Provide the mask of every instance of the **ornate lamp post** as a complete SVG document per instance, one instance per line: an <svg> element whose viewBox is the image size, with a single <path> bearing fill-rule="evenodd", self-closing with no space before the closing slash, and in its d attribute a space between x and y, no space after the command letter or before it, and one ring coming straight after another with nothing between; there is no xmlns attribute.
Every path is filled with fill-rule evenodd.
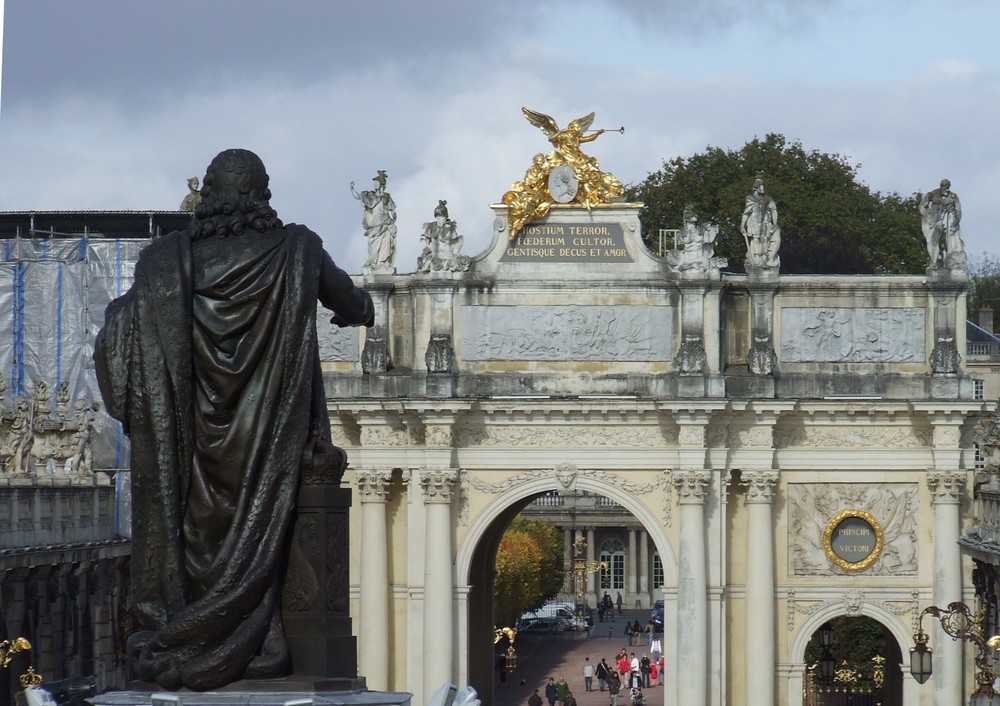
<svg viewBox="0 0 1000 706"><path fill-rule="evenodd" d="M607 568L607 563L595 561L587 562L586 555L587 542L582 532L577 531L573 545L574 553L573 569L576 592L577 618L584 620L583 607L585 600L585 584L587 576Z"/></svg>
<svg viewBox="0 0 1000 706"><path fill-rule="evenodd" d="M970 696L970 706L1000 706L1000 695L992 688L995 675L990 665L989 652L1000 644L1000 635L986 640L983 635L985 608L974 614L967 604L960 602L952 602L944 609L934 606L926 607L921 614L918 623L918 630L914 637L915 645L910 650L910 672L919 683L924 684L932 673L932 651L928 644L928 635L922 631L922 620L925 615L931 615L940 621L943 631L954 639L974 643L979 650L975 659L977 688Z"/></svg>
<svg viewBox="0 0 1000 706"><path fill-rule="evenodd" d="M497 644L505 635L508 641L508 646L505 657L506 661L506 665L508 672L512 672L516 670L518 661L514 645L517 632L517 628L504 627L495 629L495 637L494 644Z"/></svg>

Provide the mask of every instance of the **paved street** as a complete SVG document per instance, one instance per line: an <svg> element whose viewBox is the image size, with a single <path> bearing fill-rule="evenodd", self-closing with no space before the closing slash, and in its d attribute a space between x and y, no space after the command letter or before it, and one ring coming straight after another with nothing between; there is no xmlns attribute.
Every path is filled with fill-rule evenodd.
<svg viewBox="0 0 1000 706"><path fill-rule="evenodd" d="M517 670L508 676L506 687L496 687L495 706L525 706L534 688L538 688L543 700L543 706L548 706L544 696L544 689L549 677L564 676L579 706L609 706L610 700L607 692L599 692L596 676L592 692L585 692L582 671L585 657L596 665L603 656L611 664L616 653L624 648L640 657L649 650L648 644L630 646L624 633L626 618L630 622L637 619L643 627L651 614L648 609L638 610L625 610L625 617L616 617L612 623L596 623L592 635L588 640L556 639L537 642L515 642L519 660ZM654 686L643 690L648 706L664 706L664 694L666 687ZM618 706L629 706L626 690L623 688L618 700ZM610 627L612 638L608 637Z"/></svg>

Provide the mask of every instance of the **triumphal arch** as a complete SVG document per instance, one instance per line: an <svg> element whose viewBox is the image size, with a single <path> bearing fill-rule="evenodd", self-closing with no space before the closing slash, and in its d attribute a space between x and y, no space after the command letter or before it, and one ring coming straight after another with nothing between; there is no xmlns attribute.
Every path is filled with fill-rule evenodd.
<svg viewBox="0 0 1000 706"><path fill-rule="evenodd" d="M373 688L413 691L419 702L442 682L471 683L489 698L493 676L492 564L502 530L516 513L544 493L585 491L621 505L639 521L662 566L669 703L802 705L806 642L832 616L865 614L881 623L898 647L885 667L894 687L886 703L961 703L969 680L962 645L936 635L935 683L921 687L904 672L916 619L924 606L971 598L969 574L956 544L971 515L975 423L984 408L963 368L966 274L956 258L932 265L922 276L782 276L777 208L760 183L749 186L743 226L748 246L745 274L729 274L713 250L712 214L686 214L670 251L655 256L643 244L638 204L621 200L618 180L608 179L572 139L534 114L557 150L537 155L525 175L493 208L492 244L481 254L400 275L387 263L369 263L363 279L377 306L376 325L367 330L324 331L324 355L335 442L348 450L355 502L351 523L350 602L359 642L359 671Z"/></svg>

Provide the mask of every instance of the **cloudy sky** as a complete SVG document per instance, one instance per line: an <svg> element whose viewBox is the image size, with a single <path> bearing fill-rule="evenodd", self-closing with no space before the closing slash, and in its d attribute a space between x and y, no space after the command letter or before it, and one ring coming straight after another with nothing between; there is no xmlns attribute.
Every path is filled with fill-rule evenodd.
<svg viewBox="0 0 1000 706"><path fill-rule="evenodd" d="M692 155L710 145L736 150L753 137L776 131L810 149L842 154L861 166L860 177L874 189L906 195L936 187L947 176L962 200L968 251L1000 254L995 228L1000 221L1000 60L1000 2L987 0L520 0L497 2L446 0L0 0L3 28L0 121L0 211L94 209L177 209L191 175L195 177L222 148L243 147L257 151L269 169L274 204L283 220L305 223L322 234L334 259L351 272L359 272L365 253L360 204L351 198L350 181L368 189L377 170L385 169L399 211L398 271L414 271L423 222L431 220L438 199L446 199L471 256L488 247L494 204L548 142L520 113L521 105L552 115L560 124L596 110L595 127L626 127L625 135L605 134L587 150L625 183L637 183L669 158Z"/></svg>

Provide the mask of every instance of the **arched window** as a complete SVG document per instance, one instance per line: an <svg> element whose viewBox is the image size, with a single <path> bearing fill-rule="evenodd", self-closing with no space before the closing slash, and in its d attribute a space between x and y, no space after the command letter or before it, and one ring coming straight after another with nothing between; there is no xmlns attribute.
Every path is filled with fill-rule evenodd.
<svg viewBox="0 0 1000 706"><path fill-rule="evenodd" d="M661 589L664 585L664 574L662 561L657 550L653 552L652 571L652 584L653 589Z"/></svg>
<svg viewBox="0 0 1000 706"><path fill-rule="evenodd" d="M600 561L605 564L600 573L601 589L625 589L625 549L623 543L617 539L607 539L601 544L600 553Z"/></svg>

